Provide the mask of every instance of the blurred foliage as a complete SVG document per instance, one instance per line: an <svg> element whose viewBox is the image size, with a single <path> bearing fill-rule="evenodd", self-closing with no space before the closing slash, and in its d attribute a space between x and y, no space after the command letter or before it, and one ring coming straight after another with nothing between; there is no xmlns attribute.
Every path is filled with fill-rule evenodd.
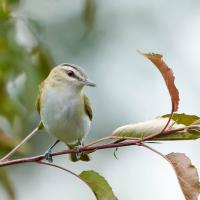
<svg viewBox="0 0 200 200"><path fill-rule="evenodd" d="M95 23L96 15L96 0L85 0L83 8L82 18L85 25L85 29L86 28L84 33L82 39L86 39L85 38L93 28Z"/></svg>
<svg viewBox="0 0 200 200"><path fill-rule="evenodd" d="M86 26L87 30L90 30L93 26L95 21L96 11L96 1L94 0L85 0L83 12L83 19Z"/></svg>
<svg viewBox="0 0 200 200"><path fill-rule="evenodd" d="M11 124L17 116L18 121L23 121L23 126L21 131L26 130L25 126L28 125L29 115L35 110L34 105L35 98L37 93L37 88L40 81L46 77L50 70L53 65L53 62L51 57L47 50L43 48L42 44L32 35L32 37L35 41L33 46L33 43L21 44L17 38L17 34L24 34L22 29L21 31L17 26L17 22L22 19L17 17L18 16L13 17L16 8L20 1L10 1L0 0L0 27L1 25L0 34L0 55L1 53L0 62L0 114L9 119ZM28 24L24 24L25 26Z"/></svg>
<svg viewBox="0 0 200 200"><path fill-rule="evenodd" d="M13 148L17 144L18 140L11 137L8 135L14 134L16 139L21 133L21 137L30 130L30 126L35 109L35 100L38 90L38 85L47 75L54 64L50 53L44 48L42 43L35 38L31 31L29 26L32 26L33 20L17 17L16 12L20 2L19 0L0 0L0 74L0 117L3 117L0 120L0 155L1 157ZM11 182L5 169L0 169L0 182L10 199L14 199L15 195ZM27 33L34 41L29 41L26 43L21 43L17 36L23 34L25 38ZM28 33L18 27L18 22L20 21L27 27ZM26 148L23 148L19 151L24 152Z"/></svg>
<svg viewBox="0 0 200 200"><path fill-rule="evenodd" d="M2 156L13 149L18 143L19 141L10 137L11 136L7 136L9 135L2 132L4 131L0 130L0 156ZM27 147L25 146L24 148L24 146L18 150L18 153L25 153L27 151Z"/></svg>
<svg viewBox="0 0 200 200"><path fill-rule="evenodd" d="M33 123L34 116L36 116L35 101L38 91L38 86L43 79L47 76L52 66L54 66L54 62L51 55L39 38L39 31L43 30L38 22L18 14L18 8L21 2L20 0L0 0L0 157L1 157L11 150L24 135L30 132L30 127ZM82 18L86 28L86 34L92 29L95 20L96 2L95 0L84 0ZM0 184L7 193L10 199L14 199L15 195L11 182L5 169L1 169L0 174ZM24 153L28 150L26 146L18 151L18 153Z"/></svg>
<svg viewBox="0 0 200 200"><path fill-rule="evenodd" d="M10 200L14 200L15 198L15 192L11 181L8 175L8 174L5 169L0 169L0 185L2 185L2 186L6 192Z"/></svg>

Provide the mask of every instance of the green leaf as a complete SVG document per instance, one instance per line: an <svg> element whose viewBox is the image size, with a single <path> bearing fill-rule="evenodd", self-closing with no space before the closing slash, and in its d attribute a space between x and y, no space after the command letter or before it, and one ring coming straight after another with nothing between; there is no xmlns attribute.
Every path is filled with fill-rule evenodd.
<svg viewBox="0 0 200 200"><path fill-rule="evenodd" d="M198 130L196 129L190 129L189 131L189 129L186 131L181 131L174 133L164 135L164 134L161 135L156 137L155 140L163 141L184 140L195 140L200 138L200 132L198 128Z"/></svg>
<svg viewBox="0 0 200 200"><path fill-rule="evenodd" d="M117 199L114 194L112 190L112 189L108 183L105 179L105 178L98 174L97 172L93 171L89 170L91 171L83 171L80 175L80 176L88 185L94 193L97 199L98 200L117 200Z"/></svg>
<svg viewBox="0 0 200 200"><path fill-rule="evenodd" d="M178 124L183 124L187 126L191 125L196 122L196 121L200 119L200 117L199 117L195 115L188 115L183 113L179 114L180 113L174 113L172 119ZM169 114L165 114L167 115L163 115L162 117L167 118L171 115Z"/></svg>
<svg viewBox="0 0 200 200"><path fill-rule="evenodd" d="M8 196L10 200L14 200L15 198L15 192L11 181L8 175L6 170L1 168L0 171L0 183L3 188ZM1 199L1 195L0 197Z"/></svg>
<svg viewBox="0 0 200 200"><path fill-rule="evenodd" d="M166 124L168 120L168 118L166 114L164 118L162 117L147 121L139 123L133 124L129 124L118 128L111 134L114 136L127 139L129 138L142 139L147 136L160 132ZM166 141L167 139L168 141L173 140L192 140L200 138L200 125L199 128L193 129L185 129L181 131L173 132L169 134L164 134L157 136L150 140ZM186 125L184 124L191 125L199 118L197 116L187 115L183 114L176 114L172 120L171 121L168 127L168 130L172 131L172 130L180 128L184 128ZM179 119L179 115L182 117ZM179 123L175 122L179 121ZM183 122L185 123L180 123ZM191 124L188 123L190 122Z"/></svg>

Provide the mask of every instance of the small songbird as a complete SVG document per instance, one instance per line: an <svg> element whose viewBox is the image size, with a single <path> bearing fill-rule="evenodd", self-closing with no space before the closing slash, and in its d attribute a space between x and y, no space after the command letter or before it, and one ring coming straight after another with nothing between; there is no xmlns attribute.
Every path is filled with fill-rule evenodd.
<svg viewBox="0 0 200 200"><path fill-rule="evenodd" d="M83 69L73 64L66 64L64 63L53 68L47 78L41 83L38 96L36 105L39 113L41 117L41 122L49 134L53 136L57 139L56 141L49 149L45 154L45 158L51 162L52 160L51 155L51 149L60 141L64 142L70 149L78 147L83 144L84 139L89 132L92 118L92 111L88 97L84 94L83 90L84 86L90 86L94 87L96 86L93 82L89 81L87 76ZM84 153L79 154L77 153L71 153L71 160L75 162L79 160L89 161L89 156Z"/></svg>

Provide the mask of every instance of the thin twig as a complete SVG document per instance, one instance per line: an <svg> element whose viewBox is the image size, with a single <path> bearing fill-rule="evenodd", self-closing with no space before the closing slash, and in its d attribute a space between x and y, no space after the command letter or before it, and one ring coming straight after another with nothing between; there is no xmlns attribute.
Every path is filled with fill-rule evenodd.
<svg viewBox="0 0 200 200"><path fill-rule="evenodd" d="M69 173L75 176L81 180L82 180L80 176L73 172L65 168L55 164L42 161L38 161L37 163L45 165L52 166L56 168L60 169Z"/></svg>
<svg viewBox="0 0 200 200"><path fill-rule="evenodd" d="M0 162L5 161L3 160L8 160L19 148L31 138L33 137L33 135L41 128L38 126L26 137L14 148L6 155L2 158L1 157Z"/></svg>
<svg viewBox="0 0 200 200"><path fill-rule="evenodd" d="M178 180L178 175L176 170L175 169L174 165L172 163L167 157L168 156L166 156L160 152L151 147L147 145L142 143L140 146L142 146L146 148L159 155L165 159L171 166L173 169L176 175L176 176ZM181 186L179 183L180 187L181 187ZM182 188L181 189L182 191Z"/></svg>
<svg viewBox="0 0 200 200"><path fill-rule="evenodd" d="M90 143L85 146L86 148L89 147L93 146L94 145L107 140L112 140L119 139L122 137L112 136L106 136L108 137L101 138L95 141Z"/></svg>
<svg viewBox="0 0 200 200"><path fill-rule="evenodd" d="M141 143L140 146L144 147L150 150L159 155L165 159L166 159L166 156L160 152L153 148L143 143Z"/></svg>
<svg viewBox="0 0 200 200"><path fill-rule="evenodd" d="M94 192L89 185L85 180L81 178L82 177L78 175L70 170L67 169L58 165L52 163L48 163L43 161L39 161L36 163L49 166L57 168L69 173L76 177L87 185L90 189L94 195L96 199L96 197Z"/></svg>

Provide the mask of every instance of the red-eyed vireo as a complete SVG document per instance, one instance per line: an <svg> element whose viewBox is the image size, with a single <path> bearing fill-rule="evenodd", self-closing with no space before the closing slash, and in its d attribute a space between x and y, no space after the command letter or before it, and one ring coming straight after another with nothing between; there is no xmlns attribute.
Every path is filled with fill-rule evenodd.
<svg viewBox="0 0 200 200"><path fill-rule="evenodd" d="M71 161L79 161L77 160L89 161L89 156L83 153L79 154L78 146L82 145L84 140L90 129L90 125L92 120L92 111L88 97L84 94L83 90L84 86L90 86L94 87L96 86L93 82L89 81L87 76L83 69L73 64L61 64L52 69L50 73L46 79L42 82L39 89L39 93L36 104L39 113L41 117L41 121L39 125L25 138L13 149L6 155L2 158L1 158L0 162L8 159L26 142L39 130L44 127L50 135L54 136L57 140L49 149L45 154L45 158L52 163L51 152L52 148L60 141L64 142L69 148L77 148L77 153L71 153Z"/></svg>
<svg viewBox="0 0 200 200"><path fill-rule="evenodd" d="M90 130L90 126L92 118L92 111L88 97L84 94L83 90L84 86L93 86L94 88L95 84L89 80L84 70L77 66L72 64L62 64L52 69L52 70L47 78L41 83L38 97L37 102L37 109L41 117L41 121L43 125L49 134L53 136L57 139L56 143L46 152L45 156L47 160L51 161L50 153L53 146L60 141L64 142L69 148L73 148L77 147L82 144L84 139ZM74 153L75 154L71 154L71 160L74 161L82 160L87 162L89 159L88 155L83 153L79 155Z"/></svg>

